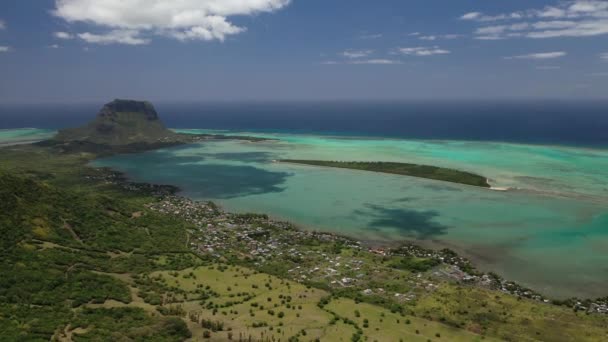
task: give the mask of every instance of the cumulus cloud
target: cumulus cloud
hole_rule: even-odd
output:
[[[342,52],[341,55],[347,58],[353,59],[366,57],[372,54],[374,50],[349,50]]]
[[[451,51],[439,48],[437,45],[432,47],[402,47],[397,49],[397,52],[401,54],[406,55],[421,56],[419,57],[438,55],[450,54]]]
[[[0,53],[4,52],[8,52],[11,51],[11,48],[8,46],[0,46]]]
[[[560,58],[563,57],[567,55],[567,53],[562,51],[557,51],[555,52],[551,52],[533,53],[529,54],[506,57],[504,58],[507,59],[520,59],[541,60]]]
[[[477,22],[483,25],[475,30],[476,39],[494,40],[521,37],[535,39],[566,37],[581,37],[596,36],[608,34],[608,0],[567,0],[553,6],[548,6],[538,9],[530,9],[516,12],[493,15],[489,15],[479,12],[472,12],[464,14],[460,19]]]
[[[74,35],[71,34],[67,32],[55,32],[53,35],[55,38],[69,40],[74,38]]]
[[[246,28],[235,25],[228,18],[235,16],[245,16],[273,12],[283,8],[292,0],[138,0],[55,0],[56,4],[52,14],[70,23],[84,23],[93,24],[101,28],[109,29],[109,31],[100,33],[82,33],[77,36],[91,43],[110,44],[116,43],[136,45],[148,43],[150,38],[141,38],[154,35],[169,37],[184,41],[193,40],[200,40],[207,41],[216,40],[223,41],[229,36],[244,32]]]

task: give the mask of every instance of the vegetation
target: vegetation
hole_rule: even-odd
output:
[[[433,258],[402,255],[389,257],[371,253],[348,240],[315,233],[305,234],[286,224],[277,225],[264,215],[251,214],[235,215],[224,213],[213,204],[201,204],[203,216],[197,216],[191,202],[183,201],[191,218],[161,212],[174,189],[128,183],[109,170],[89,168],[85,165],[97,155],[89,153],[58,151],[52,147],[29,145],[0,149],[0,264],[0,339],[12,341],[182,341],[187,339],[210,341],[317,341],[459,341],[498,340],[603,341],[608,333],[608,319],[603,315],[575,312],[570,309],[520,298],[497,291],[460,283],[439,275],[447,267]],[[220,241],[225,248],[210,251],[199,248],[194,242]],[[276,245],[276,254],[253,255],[250,248],[254,243],[261,248]],[[221,235],[202,221],[221,228],[233,235]]]
[[[328,167],[349,169],[385,173],[409,176],[443,181],[481,187],[489,188],[490,186],[484,177],[472,173],[446,168],[432,166],[402,163],[392,162],[356,162],[334,161],[306,160],[295,160],[287,159],[280,162],[282,162],[306,165]]]

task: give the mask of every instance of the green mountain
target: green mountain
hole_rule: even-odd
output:
[[[165,127],[152,104],[148,102],[129,100],[119,100],[117,99],[105,105],[98,114],[96,118],[88,124],[82,127],[61,130],[53,140],[66,142],[79,141],[88,142],[97,144],[117,146],[141,143],[149,143],[170,142],[178,140],[178,135]]]

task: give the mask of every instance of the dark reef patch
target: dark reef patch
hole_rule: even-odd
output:
[[[282,186],[291,174],[286,172],[274,172],[246,165],[242,166],[214,164],[203,164],[197,163],[206,159],[204,155],[183,156],[175,155],[175,150],[162,150],[126,156],[117,156],[99,160],[95,164],[99,166],[111,167],[123,172],[136,181],[169,184],[177,186],[186,194],[195,198],[204,199],[225,199],[258,194],[285,191]],[[252,158],[261,156],[248,156]]]
[[[178,179],[177,183],[184,184],[181,187],[186,195],[198,198],[207,198],[226,199],[244,196],[284,191],[282,185],[291,174],[284,172],[272,172],[250,166],[236,166],[213,164],[205,165],[181,165],[173,170],[170,174],[170,178]]]
[[[422,185],[426,188],[437,191],[445,191],[460,192],[463,190],[461,189],[449,186],[443,185],[431,184],[427,184],[429,185]]]
[[[433,221],[433,220],[439,216],[438,212],[430,210],[425,211],[421,211],[399,208],[386,208],[381,206],[370,204],[365,204],[365,210],[354,210],[353,215],[372,217],[372,221],[368,224],[368,228],[379,231],[382,228],[395,228],[403,235],[409,237],[414,237],[418,239],[429,239],[433,237],[445,234],[448,227]]]
[[[275,154],[268,152],[234,152],[232,153],[219,153],[207,154],[206,156],[221,160],[234,161],[238,161],[250,163],[267,163],[278,158]]]

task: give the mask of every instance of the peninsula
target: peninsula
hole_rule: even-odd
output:
[[[401,175],[449,182],[480,187],[486,188],[490,188],[486,178],[476,174],[452,169],[433,166],[393,162],[357,162],[335,161],[307,160],[301,160],[285,159],[278,162],[316,166],[349,169]]]

